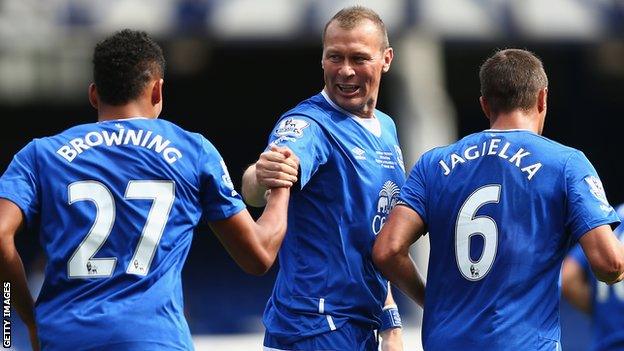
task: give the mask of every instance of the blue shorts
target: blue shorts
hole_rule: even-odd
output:
[[[287,343],[282,341],[277,337],[265,331],[264,344],[264,351],[378,351],[379,347],[377,337],[374,330],[358,324],[350,323],[345,323],[341,328],[321,334],[312,336],[293,342]]]

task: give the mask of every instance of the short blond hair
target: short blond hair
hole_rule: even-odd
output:
[[[350,7],[344,8],[335,14],[326,24],[323,30],[323,44],[324,44],[326,32],[329,25],[333,22],[337,22],[341,29],[352,29],[362,21],[365,20],[369,20],[375,24],[382,34],[382,51],[390,47],[386,26],[379,15],[372,9],[362,6],[352,6]]]

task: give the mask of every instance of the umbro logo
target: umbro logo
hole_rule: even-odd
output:
[[[353,153],[356,159],[360,160],[364,160],[366,159],[364,150],[356,146],[357,147],[352,148],[351,150]]]

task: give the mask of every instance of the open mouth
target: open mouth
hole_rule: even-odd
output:
[[[359,87],[358,85],[346,84],[337,84],[338,89],[343,93],[347,95],[355,94],[358,91]]]

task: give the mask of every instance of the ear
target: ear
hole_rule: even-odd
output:
[[[97,111],[99,104],[99,99],[96,86],[94,83],[90,83],[88,90],[88,93],[89,101],[92,107],[94,107]]]
[[[385,73],[389,71],[390,67],[392,61],[394,56],[393,50],[391,47],[384,50],[383,57],[384,63],[382,67],[382,72]]]
[[[161,103],[162,101],[162,87],[164,83],[164,81],[161,77],[161,79],[155,80],[152,86],[151,95],[151,101],[152,105],[156,105]]]
[[[491,120],[491,113],[489,105],[486,99],[482,96],[480,96],[479,100],[482,110],[487,118],[490,120]]]
[[[537,101],[537,105],[538,111],[540,114],[547,109],[547,98],[548,88],[544,88],[539,91]]]

